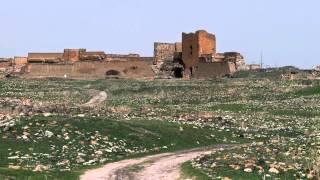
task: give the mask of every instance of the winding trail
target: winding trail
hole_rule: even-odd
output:
[[[166,153],[155,155],[147,156],[142,158],[130,159],[112,163],[106,165],[100,168],[86,171],[80,178],[82,180],[174,180],[179,179],[181,174],[180,169],[181,164],[202,155],[209,154],[214,150],[223,149],[229,149],[234,148],[240,145],[231,145],[221,144],[214,146],[175,152],[173,153]]]

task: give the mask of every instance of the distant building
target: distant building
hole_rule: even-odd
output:
[[[203,79],[227,76],[231,76],[236,71],[245,64],[243,56],[237,52],[233,52],[217,53],[217,47],[216,36],[203,30],[199,30],[194,33],[182,33],[182,37],[181,42],[169,43],[164,43],[158,42],[154,43],[154,57],[142,57],[138,54],[109,54],[102,51],[88,51],[85,49],[66,49],[62,52],[44,53],[33,52],[29,53],[27,57],[15,57],[13,61],[14,72],[23,72],[25,77],[47,77],[92,79],[109,78],[113,77],[122,78],[132,78],[136,79],[147,78],[183,78],[187,79],[192,78]],[[5,66],[9,66],[8,62]]]
[[[231,76],[241,65],[245,64],[244,58],[240,53],[236,52],[217,53],[216,38],[214,34],[211,34],[203,30],[201,30],[194,33],[183,33],[182,38],[181,49],[177,48],[177,43],[173,44],[167,43],[155,43],[155,61],[159,69],[163,71],[173,70],[172,74],[176,77],[182,77],[187,79],[192,78],[196,78],[201,79],[218,77],[225,76]]]
[[[257,70],[261,69],[261,65],[257,64],[246,64],[239,66],[238,70],[244,71]]]

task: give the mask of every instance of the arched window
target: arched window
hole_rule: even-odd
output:
[[[120,74],[120,72],[116,70],[110,70],[106,72],[106,76],[119,76]]]

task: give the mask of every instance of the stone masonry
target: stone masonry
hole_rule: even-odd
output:
[[[85,49],[66,49],[61,53],[29,53],[27,57],[15,57],[16,62],[13,69],[25,72],[30,77],[65,77],[78,78],[109,78],[109,75],[116,76],[120,78],[150,78],[153,73],[154,78],[186,78],[184,79],[195,78],[199,79],[206,78],[212,78],[220,76],[230,76],[236,71],[238,67],[244,64],[244,58],[240,53],[236,52],[217,53],[216,42],[216,36],[203,30],[200,30],[193,33],[182,33],[182,41],[174,43],[166,43],[158,42],[154,43],[154,57],[142,57],[138,54],[107,54],[103,51],[88,51]]]
[[[200,30],[195,33],[188,33],[190,34],[184,33],[182,35],[182,59],[184,64],[185,70],[185,76],[192,76],[194,73],[197,65],[199,61],[199,58],[205,55],[211,55],[216,54],[216,39],[215,35],[208,33],[204,30]]]

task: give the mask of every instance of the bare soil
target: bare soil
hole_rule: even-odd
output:
[[[156,180],[175,180],[181,178],[180,166],[184,163],[197,157],[202,155],[209,154],[214,150],[220,149],[231,148],[236,147],[231,145],[225,145],[221,144],[215,146],[188,150],[171,153],[163,153],[163,154],[147,156],[142,158],[130,159],[112,163],[106,165],[100,168],[86,171],[80,178],[82,180],[95,180],[93,179],[102,180]]]

